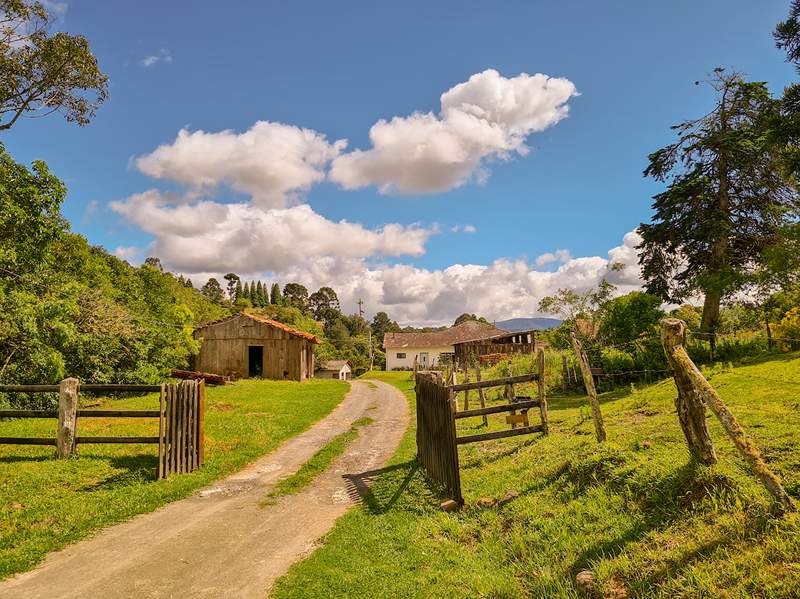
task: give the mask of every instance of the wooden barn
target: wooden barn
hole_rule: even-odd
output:
[[[319,343],[314,335],[294,329],[284,324],[261,316],[241,312],[233,316],[204,325],[194,331],[195,338],[201,341],[200,351],[194,362],[195,370],[220,374],[236,378],[260,378],[303,381],[314,377],[314,345]]]
[[[502,356],[517,353],[534,353],[538,347],[535,337],[535,330],[525,330],[527,331],[509,332],[505,331],[491,334],[484,334],[471,339],[460,341],[454,344],[455,357],[459,364],[485,356]]]

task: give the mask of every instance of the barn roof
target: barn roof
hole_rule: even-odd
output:
[[[329,360],[323,362],[319,364],[318,369],[319,370],[340,371],[345,365],[349,365],[349,360]]]
[[[499,335],[505,335],[509,333],[490,324],[477,321],[467,321],[460,324],[441,331],[429,332],[410,332],[386,333],[384,337],[384,348],[388,349],[413,348],[428,348],[450,346],[460,342]]]
[[[229,321],[239,317],[244,317],[254,321],[274,327],[279,329],[294,336],[300,337],[312,342],[312,343],[319,344],[318,340],[313,334],[295,329],[283,323],[270,319],[266,317],[249,313],[243,311],[219,320],[207,323],[201,327],[197,327],[195,331]]]

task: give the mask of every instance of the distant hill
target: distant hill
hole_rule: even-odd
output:
[[[557,327],[562,324],[562,320],[554,318],[538,317],[530,318],[515,318],[502,321],[498,321],[494,323],[496,327],[513,332],[533,329],[544,330]]]

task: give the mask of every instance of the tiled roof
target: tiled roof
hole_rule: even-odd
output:
[[[313,334],[295,329],[283,323],[262,316],[249,313],[243,311],[236,314],[216,321],[210,322],[194,330],[198,330],[234,319],[241,316],[279,329],[292,335],[306,339],[316,344],[320,343]]]
[[[349,365],[349,361],[345,360],[331,360],[322,362],[319,366],[318,370],[340,371],[345,365]]]
[[[461,324],[441,331],[431,332],[410,332],[388,333],[384,335],[384,345],[385,349],[418,348],[428,348],[448,346],[465,341],[509,333],[490,324],[474,321],[467,321]]]

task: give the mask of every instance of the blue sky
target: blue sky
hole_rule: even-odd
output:
[[[408,322],[441,322],[464,305],[501,317],[533,314],[537,296],[571,280],[568,267],[560,278],[551,276],[559,261],[539,266],[550,279],[532,273],[537,256],[563,248],[573,257],[608,257],[607,251],[622,244],[623,236],[649,217],[649,198],[659,187],[641,177],[647,154],[671,140],[669,125],[705,113],[712,99],[706,88],[692,84],[718,66],[734,67],[778,91],[796,75],[772,42],[770,31],[788,10],[788,1],[565,2],[441,3],[205,2],[95,2],[71,0],[61,27],[86,36],[111,80],[110,98],[87,128],[68,125],[57,118],[23,121],[2,139],[18,161],[44,158],[70,189],[64,209],[75,230],[110,249],[129,248],[132,261],[154,250],[154,234],[108,206],[152,188],[185,193],[187,184],[140,173],[133,159],[174,141],[179,130],[242,133],[261,120],[314,130],[331,142],[346,138],[348,151],[370,148],[369,130],[378,120],[440,110],[440,95],[474,75],[493,68],[504,78],[540,73],[569,80],[581,95],[568,99],[569,116],[524,138],[530,153],[505,160],[489,155],[480,162],[483,175],[439,193],[381,193],[374,184],[347,191],[328,178],[294,194],[290,203],[308,203],[315,214],[334,222],[346,219],[374,232],[389,223],[439,229],[416,243],[425,249],[388,256],[373,248],[319,273],[302,261],[243,263],[238,272],[305,279],[312,286],[329,277],[348,303],[364,295],[374,307],[392,310]],[[500,306],[469,299],[469,286],[454,290],[451,282],[430,282],[453,265],[489,265],[500,259],[529,264],[528,271],[505,275],[506,283],[476,274],[526,299]],[[207,194],[221,204],[250,201],[249,194],[223,184]],[[375,273],[390,269],[410,286],[419,278],[417,297],[391,290],[399,282]],[[308,252],[314,263],[337,253],[326,246]],[[475,225],[476,233],[452,232],[454,226]],[[196,277],[219,271],[194,265]],[[621,286],[636,286],[633,271]],[[577,284],[591,284],[592,276],[578,276]],[[358,284],[374,277],[372,288]],[[174,269],[188,271],[184,262]]]

